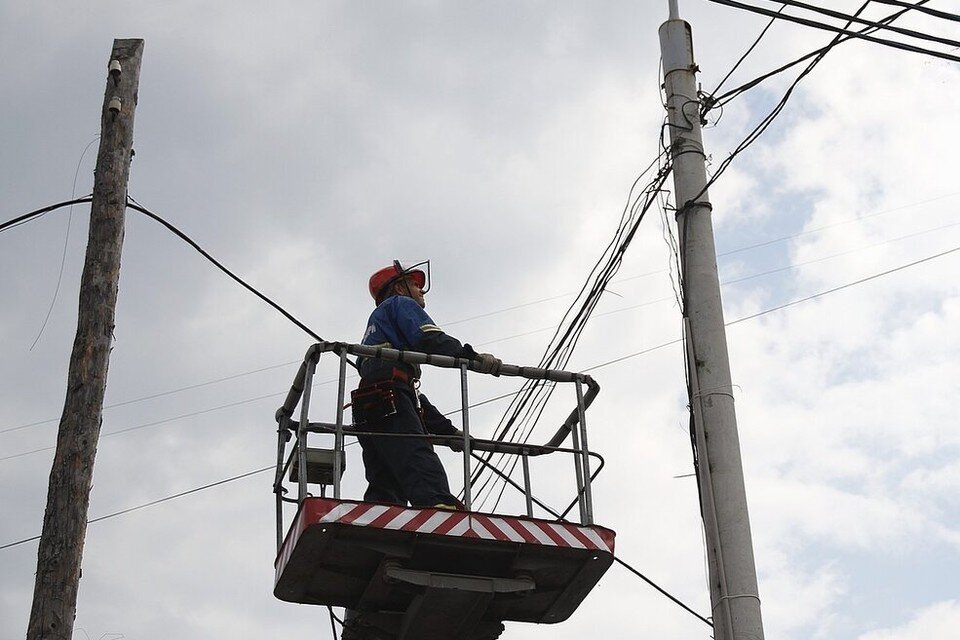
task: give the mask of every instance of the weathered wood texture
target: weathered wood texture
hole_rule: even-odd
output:
[[[70,361],[65,401],[59,429],[56,451],[49,479],[48,496],[39,548],[34,597],[26,640],[71,640],[73,631],[93,469],[102,418],[102,409],[114,326],[126,201],[143,39],[119,39],[114,41],[111,58],[120,62],[122,69],[119,77],[108,75],[101,122],[101,137],[95,176],[87,250],[80,289],[78,325]],[[119,113],[111,109],[111,102],[116,96],[121,102]]]

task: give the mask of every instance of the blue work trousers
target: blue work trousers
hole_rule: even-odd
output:
[[[358,437],[363,451],[362,455],[368,487],[364,496],[365,501],[383,502],[422,507],[440,504],[455,505],[458,501],[451,495],[445,471],[430,442],[420,438],[396,437],[380,437],[367,435]],[[386,433],[427,435],[415,403],[412,390],[398,383],[395,388],[397,414],[378,420],[372,420],[362,427],[362,431],[373,431]]]

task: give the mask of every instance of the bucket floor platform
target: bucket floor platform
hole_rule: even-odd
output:
[[[606,528],[516,516],[508,516],[310,497],[304,500],[276,559],[275,597],[290,602],[344,607],[353,611],[345,631],[345,637],[419,640],[456,637],[483,640],[498,637],[504,620],[554,624],[569,617],[613,562],[614,532]]]

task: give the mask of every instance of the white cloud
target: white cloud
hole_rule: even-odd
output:
[[[957,628],[960,627],[960,604],[955,600],[948,600],[931,605],[922,609],[908,622],[898,627],[873,631],[858,636],[858,640],[924,640],[934,638],[950,638],[955,636]]]

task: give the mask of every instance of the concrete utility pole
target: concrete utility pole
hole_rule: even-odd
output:
[[[114,326],[127,191],[143,39],[116,39],[113,44],[102,111],[100,147],[96,167],[87,250],[80,288],[78,326],[70,361],[66,396],[59,429],[55,456],[49,479],[48,496],[39,548],[34,596],[26,640],[68,640],[72,639],[93,469],[102,417],[102,408]]]
[[[659,28],[668,113],[680,247],[684,306],[684,325],[694,424],[699,461],[698,469],[702,510],[708,548],[712,612],[716,640],[762,640],[763,634],[758,587],[746,499],[723,316],[706,175],[691,28],[688,23],[680,19],[676,0],[670,0],[670,19]]]

